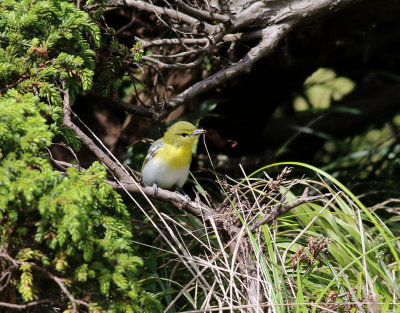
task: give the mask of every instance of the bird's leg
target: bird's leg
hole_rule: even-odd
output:
[[[176,185],[177,188],[180,192],[181,193],[183,194],[187,201],[191,201],[191,199],[189,195],[181,188],[183,187],[177,186]]]
[[[153,196],[156,197],[158,193],[158,188],[157,183],[154,183],[152,187],[153,189]]]

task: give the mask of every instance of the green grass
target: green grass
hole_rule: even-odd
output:
[[[165,289],[170,291],[164,301],[169,312],[268,312],[267,308],[276,313],[335,312],[399,312],[400,282],[399,257],[400,238],[398,229],[390,229],[374,212],[369,209],[346,187],[328,174],[310,165],[295,162],[276,163],[262,168],[257,171],[238,180],[219,180],[221,193],[225,198],[226,207],[211,219],[204,220],[184,214],[178,214],[172,217],[162,213],[162,207],[157,207],[159,222],[153,221],[162,227],[162,240],[154,246],[162,257]],[[330,194],[322,199],[300,205],[281,216],[276,220],[251,231],[254,222],[265,217],[279,202],[290,203],[301,197],[305,188],[310,189],[310,195]],[[294,166],[296,171],[318,179],[296,178],[292,173],[285,177],[271,179],[268,175],[272,168]],[[197,185],[201,197],[217,208],[220,203],[206,195],[208,191]],[[237,233],[228,234],[222,230],[224,221],[236,225]],[[275,190],[271,189],[271,181],[277,185]],[[249,309],[252,303],[255,309]]]

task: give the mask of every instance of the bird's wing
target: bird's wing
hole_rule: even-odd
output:
[[[163,141],[159,140],[157,140],[150,146],[146,157],[144,161],[142,167],[142,171],[147,162],[153,158],[157,150],[159,150],[163,145],[164,144]]]

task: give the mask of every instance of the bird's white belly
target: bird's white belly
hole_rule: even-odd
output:
[[[153,158],[147,162],[142,171],[142,176],[143,182],[147,185],[152,186],[155,182],[159,187],[167,189],[172,187],[175,185],[182,187],[186,181],[188,177],[190,164],[181,167],[177,169],[172,169],[164,162],[156,158]]]

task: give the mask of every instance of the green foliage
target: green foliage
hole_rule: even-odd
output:
[[[328,109],[331,105],[332,100],[338,101],[355,89],[355,83],[347,77],[337,77],[335,71],[331,69],[320,68],[309,77],[304,83],[304,96],[297,96],[293,102],[294,107],[297,111],[301,111],[309,109]]]
[[[96,77],[97,81],[95,88],[99,93],[104,95],[108,95],[114,92],[121,83],[126,70],[127,61],[132,52],[128,47],[120,43],[111,36],[108,38],[104,38],[104,40],[109,41],[108,44],[111,48],[104,52],[104,60],[102,60],[102,70],[100,74]],[[135,55],[140,56],[140,50]]]
[[[61,105],[61,95],[56,82],[63,78],[75,93],[80,89],[87,90],[91,89],[94,66],[94,52],[90,47],[90,39],[98,47],[100,43],[100,33],[98,28],[89,18],[87,13],[76,9],[74,4],[64,1],[50,0],[33,2],[29,0],[16,1],[12,0],[2,1],[2,10],[0,10],[0,32],[2,36],[0,54],[0,86],[5,86],[5,90],[13,86],[20,92],[36,92],[54,105]]]
[[[144,51],[142,48],[141,42],[139,41],[137,41],[133,46],[131,50],[134,55],[134,61],[138,62],[141,61]]]
[[[22,296],[25,302],[26,301],[31,301],[34,299],[32,287],[33,282],[33,278],[31,270],[31,265],[26,263],[25,263],[20,266],[21,273],[22,272],[20,281],[19,285],[19,289],[18,289]]]
[[[45,113],[47,106],[36,97],[30,94],[21,94],[13,89],[4,96],[0,98],[0,116],[1,120],[0,129],[0,141],[2,152],[4,155],[11,153],[16,157],[20,157],[25,153],[36,153],[41,149],[50,144],[53,135],[49,130],[45,119],[40,115]]]
[[[325,169],[329,171],[336,177],[343,177],[343,181],[350,183],[364,181],[364,184],[356,184],[356,193],[365,193],[368,198],[368,202],[376,204],[385,200],[398,197],[398,177],[400,170],[400,142],[396,132],[400,124],[397,115],[391,122],[386,124],[382,127],[370,127],[363,133],[340,141],[338,140],[326,142],[324,146],[324,150],[320,152],[321,158],[327,165]],[[381,186],[379,193],[374,192],[368,183],[372,181],[371,185],[377,186],[379,181]]]
[[[106,169],[100,164],[95,162],[86,170],[71,168],[63,175],[52,167],[46,151],[53,141],[61,138],[74,149],[79,148],[79,142],[73,131],[62,125],[62,93],[59,86],[65,83],[73,98],[78,93],[92,88],[95,53],[91,47],[100,45],[99,29],[85,12],[77,10],[72,2],[51,0],[20,1],[4,0],[0,9],[0,232],[0,251],[6,253],[19,262],[18,275],[13,275],[10,283],[2,288],[4,294],[0,294],[1,301],[14,301],[6,295],[17,292],[16,303],[47,299],[59,299],[57,306],[65,311],[72,305],[53,278],[58,276],[75,299],[84,299],[95,310],[104,310],[108,312],[154,312],[154,307],[161,311],[160,303],[154,295],[145,292],[138,281],[142,273],[143,260],[137,255],[135,246],[132,241],[133,232],[130,215],[120,196],[106,182]],[[1,265],[8,260],[2,258]]]
[[[19,261],[34,261],[39,265],[71,281],[71,290],[77,298],[91,292],[94,301],[111,312],[139,311],[142,304],[147,305],[148,294],[143,292],[137,281],[143,261],[135,255],[134,248],[131,243],[132,231],[129,214],[119,195],[105,182],[106,171],[100,164],[94,163],[87,171],[81,172],[74,168],[69,169],[65,178],[54,170],[41,149],[50,144],[52,136],[45,119],[40,116],[40,109],[47,106],[35,96],[27,94],[23,96],[13,90],[0,99],[0,142],[2,147],[0,165],[0,215],[1,247],[7,247],[10,254],[16,255]],[[40,299],[55,291],[39,289],[44,275],[37,275],[27,263],[20,266],[21,273],[18,289],[24,301],[33,301],[35,285]],[[156,299],[152,305],[158,305]]]
[[[100,20],[102,18],[105,11],[106,10],[107,0],[87,0],[86,3],[87,6],[96,5],[97,5],[97,9],[95,10],[93,14],[93,18],[96,20]]]
[[[399,268],[393,265],[400,259],[396,246],[399,242],[399,237],[396,237],[397,228],[385,224],[372,212],[368,209],[344,186],[330,175],[316,168],[306,164],[293,162],[284,162],[263,167],[248,177],[249,178],[255,174],[275,165],[283,165],[302,166],[310,169],[333,183],[335,189],[323,182],[317,182],[320,186],[328,189],[334,195],[334,199],[330,200],[324,199],[323,204],[313,203],[302,204],[279,218],[276,224],[271,226],[264,225],[265,244],[273,246],[265,255],[268,264],[274,264],[277,268],[284,267],[271,283],[276,286],[286,279],[284,273],[288,273],[292,278],[297,280],[296,291],[297,303],[314,302],[318,304],[323,299],[329,298],[328,293],[332,291],[343,296],[336,301],[344,306],[356,299],[368,299],[373,296],[380,302],[388,301],[392,304],[399,295],[399,290],[395,288],[399,284],[399,279],[393,280],[394,276],[398,277]],[[298,197],[291,191],[281,185],[281,191],[285,196],[289,203],[295,201]],[[305,312],[306,308],[299,304],[296,312]],[[308,187],[312,186],[313,181],[308,181]],[[317,312],[317,307],[313,306],[313,312]],[[282,253],[280,257],[275,256],[278,252]],[[262,186],[261,181],[256,186]],[[276,238],[270,238],[272,233]]]
[[[160,305],[154,295],[150,293],[146,293],[142,298],[141,301],[145,309],[143,312],[144,313],[159,313],[163,312],[162,306]]]

